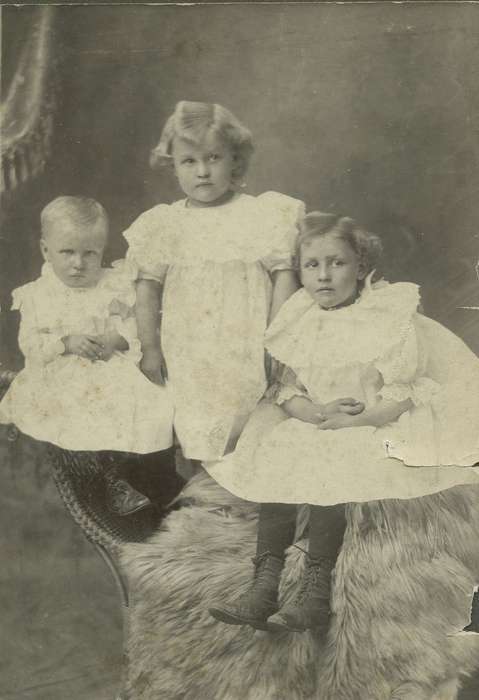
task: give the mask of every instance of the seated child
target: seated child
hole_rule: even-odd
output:
[[[251,417],[233,453],[216,462],[204,465],[210,475],[233,494],[261,504],[254,579],[249,590],[230,601],[220,601],[209,611],[217,619],[230,624],[248,624],[259,629],[303,631],[314,627],[325,632],[329,625],[331,577],[345,528],[344,503],[390,499],[409,499],[441,491],[459,484],[479,482],[479,435],[479,360],[462,341],[436,322],[417,313],[419,298],[417,285],[405,283],[370,282],[381,247],[379,238],[360,229],[352,219],[313,211],[302,219],[297,244],[297,260],[302,288],[286,301],[267,331],[265,345],[272,357],[284,366],[274,403],[262,403]],[[293,543],[297,504],[310,504],[309,549],[303,576],[296,597],[278,609],[278,587],[287,547]]]
[[[15,290],[13,294],[13,308],[21,311],[19,346],[25,357],[25,367],[15,379],[0,405],[1,421],[14,423],[23,432],[39,440],[50,442],[68,450],[99,451],[109,467],[106,473],[107,501],[112,511],[119,515],[129,514],[150,505],[148,497],[131,487],[125,479],[126,453],[156,453],[172,446],[173,411],[167,388],[158,386],[147,380],[138,367],[141,356],[134,315],[136,273],[124,262],[115,262],[112,268],[102,268],[102,260],[108,233],[108,219],[103,207],[92,199],[77,197],[59,197],[45,207],[41,215],[41,250],[45,261],[40,278]]]

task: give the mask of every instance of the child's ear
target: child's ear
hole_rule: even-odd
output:
[[[363,280],[367,277],[368,271],[365,264],[362,262],[360,262],[357,275],[357,279],[362,281]]]
[[[239,180],[243,177],[244,173],[244,161],[242,157],[238,154],[234,154],[233,157],[232,178],[233,182]]]
[[[46,262],[49,258],[48,253],[48,247],[44,239],[42,237],[40,240],[40,249],[43,257]]]

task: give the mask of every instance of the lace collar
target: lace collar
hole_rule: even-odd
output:
[[[369,363],[382,357],[390,350],[403,342],[411,326],[412,316],[416,313],[420,298],[418,285],[410,283],[389,283],[382,281],[372,285],[370,275],[359,297],[353,304],[332,310],[322,309],[309,295],[304,288],[297,291],[283,306],[266,332],[265,343],[267,349],[274,358],[295,370],[304,369],[313,365],[320,366],[339,367],[360,363]]]

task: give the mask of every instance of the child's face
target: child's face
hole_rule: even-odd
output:
[[[175,170],[181,188],[188,198],[190,204],[194,206],[206,206],[218,203],[232,191],[232,176],[234,164],[232,149],[212,132],[206,134],[202,141],[198,144],[194,144],[181,138],[175,137],[172,151]]]
[[[41,239],[41,248],[44,259],[50,263],[56,276],[68,287],[91,287],[96,285],[100,276],[103,254],[106,243],[107,233],[105,222],[98,222],[93,226],[80,226],[66,219],[51,223]]]
[[[357,255],[348,243],[333,233],[328,233],[308,240],[302,245],[300,251],[300,275],[303,286],[314,300],[323,308],[328,309],[353,302],[357,295],[358,283],[365,275]]]

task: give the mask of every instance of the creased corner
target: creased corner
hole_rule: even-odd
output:
[[[479,585],[475,585],[470,594],[468,594],[470,610],[468,620],[468,624],[462,629],[447,635],[450,636],[464,636],[472,634],[476,635],[479,634]]]

